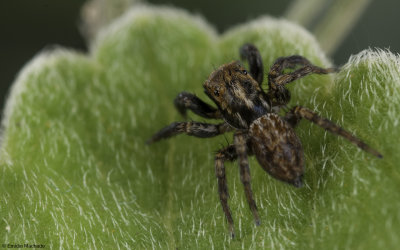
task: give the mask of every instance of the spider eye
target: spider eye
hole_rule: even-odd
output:
[[[218,97],[219,95],[219,91],[218,90],[214,90],[214,95]]]
[[[245,70],[244,70],[241,72],[245,75],[247,75],[247,71]]]

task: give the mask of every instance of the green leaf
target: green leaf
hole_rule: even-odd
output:
[[[293,104],[300,104],[317,111],[348,129],[384,154],[384,159],[377,159],[346,142],[305,121],[296,129],[303,143],[306,159],[305,187],[298,189],[273,179],[260,168],[255,159],[251,160],[252,187],[262,221],[261,226],[256,227],[244,196],[236,164],[227,164],[230,203],[238,236],[232,240],[228,234],[226,222],[219,202],[214,171],[213,153],[232,139],[230,134],[209,139],[180,136],[149,146],[144,141],[163,126],[181,119],[171,101],[181,91],[189,91],[206,100],[201,84],[214,69],[223,63],[238,59],[238,48],[245,42],[251,42],[260,48],[266,69],[279,57],[295,54],[304,55],[315,64],[327,67],[329,63],[313,37],[301,28],[288,22],[265,17],[235,28],[220,36],[201,19],[183,11],[169,8],[136,7],[102,32],[88,56],[61,48],[40,53],[22,71],[14,84],[7,103],[3,125],[0,189],[0,239],[2,243],[38,243],[54,248],[120,248],[146,249],[150,248],[191,249],[229,248],[342,249],[392,249],[399,245],[400,209],[399,140],[399,57],[385,51],[365,51],[350,59],[337,76],[308,76],[291,84]],[[204,121],[190,113],[190,119]]]

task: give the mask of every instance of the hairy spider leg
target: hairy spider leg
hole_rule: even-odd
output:
[[[264,69],[261,55],[258,49],[252,44],[247,43],[242,46],[239,51],[240,52],[240,56],[242,60],[247,60],[248,64],[249,64],[250,72],[251,76],[259,83],[260,87],[263,81],[264,75]]]
[[[256,226],[260,225],[260,221],[258,213],[256,204],[254,200],[250,181],[251,181],[250,172],[247,154],[247,136],[242,132],[237,132],[234,136],[234,143],[236,147],[236,151],[238,158],[240,173],[240,179],[243,185],[245,190],[245,194],[251,211],[252,211]]]
[[[273,64],[270,69],[269,75],[273,77],[281,75],[285,69],[293,69],[299,66],[302,67],[309,65],[312,65],[310,61],[304,57],[297,55],[294,55],[286,57],[281,57],[277,58]]]
[[[174,101],[175,106],[176,108],[183,117],[187,117],[186,116],[187,109],[202,117],[210,119],[218,119],[222,118],[222,116],[219,110],[206,103],[199,98],[195,95],[187,92],[182,92],[177,95],[177,96]]]
[[[303,77],[311,73],[322,74],[326,74],[335,72],[338,70],[335,68],[327,68],[327,69],[316,66],[310,63],[307,59],[303,57],[298,55],[293,56],[285,57],[278,58],[271,67],[268,75],[268,79],[270,87],[274,88],[279,85],[283,86],[295,80]],[[283,74],[284,69],[293,69],[298,66],[302,67],[290,73]]]
[[[272,102],[274,106],[279,107],[284,106],[290,102],[291,96],[289,90],[285,88],[285,85],[293,81],[312,73],[321,74],[325,74],[332,73],[338,70],[334,68],[329,68],[325,69],[314,65],[310,63],[307,59],[303,57],[298,55],[293,56],[285,57],[278,58],[273,65],[272,65],[268,74],[268,84],[269,88],[267,94]],[[295,69],[298,65],[300,68],[289,73],[284,73],[284,69]]]
[[[349,141],[361,149],[379,158],[383,157],[381,153],[380,153],[352,134],[328,119],[320,117],[318,114],[311,110],[300,106],[295,106],[286,114],[285,119],[291,124],[295,126],[297,125],[301,118],[308,120],[330,132],[337,135],[341,136]]]
[[[203,138],[213,137],[224,133],[233,129],[226,123],[215,124],[211,124],[199,122],[175,122],[163,128],[158,132],[151,137],[146,143],[149,144],[156,142],[162,139],[166,139],[177,135],[182,133],[186,133],[188,135]]]
[[[234,145],[230,145],[218,151],[215,157],[215,171],[218,183],[218,189],[220,201],[226,218],[229,225],[229,230],[233,239],[235,235],[234,230],[234,224],[228,202],[229,195],[226,177],[224,161],[234,161],[237,157],[236,149]]]

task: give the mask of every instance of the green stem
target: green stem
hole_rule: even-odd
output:
[[[330,0],[293,0],[289,6],[285,14],[285,18],[289,20],[297,23],[309,29],[313,22],[320,14],[328,4],[329,4]]]
[[[371,0],[354,0],[350,1],[346,0],[294,0],[285,13],[285,18],[297,23],[305,27],[313,32],[323,49],[328,55],[332,55],[340,45],[354,26],[365,10]]]
[[[340,45],[359,19],[371,0],[354,0],[350,1],[346,0],[336,0],[323,18],[314,29],[314,33],[321,46],[325,52],[329,55],[333,54]]]

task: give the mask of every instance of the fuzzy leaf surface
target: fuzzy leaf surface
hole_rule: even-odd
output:
[[[223,248],[254,249],[393,249],[400,244],[400,177],[399,158],[400,68],[399,57],[386,51],[365,51],[351,58],[338,74],[327,76],[308,76],[291,84],[292,102],[315,110],[353,132],[384,155],[384,159],[377,159],[361,151],[349,143],[305,121],[296,129],[304,146],[306,160],[305,187],[298,189],[273,179],[259,167],[255,159],[251,159],[252,186],[262,222],[260,227],[255,226],[243,192],[236,163],[227,163],[230,203],[238,236],[232,240],[228,234],[225,218],[219,203],[213,160],[215,151],[233,140],[231,134],[210,139],[200,139],[182,135],[150,146],[145,145],[145,141],[160,128],[174,121],[184,120],[173,107],[173,100],[180,91],[191,92],[210,103],[203,92],[202,83],[217,66],[239,58],[238,49],[245,42],[252,42],[261,50],[266,72],[276,58],[296,54],[303,55],[316,65],[328,67],[329,63],[313,37],[303,29],[289,22],[265,17],[234,28],[219,36],[200,18],[177,9],[143,6],[134,8],[103,31],[92,46],[91,53],[87,55],[60,48],[39,54],[22,70],[11,91],[5,112],[0,169],[0,239],[2,243],[23,242],[40,243],[53,248],[69,248],[198,249]],[[206,121],[193,114],[189,114],[191,120]]]

